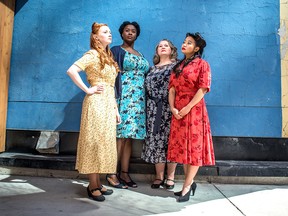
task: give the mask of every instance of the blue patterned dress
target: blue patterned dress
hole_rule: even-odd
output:
[[[123,64],[122,77],[121,76],[122,88],[122,94],[118,101],[119,105],[119,112],[121,117],[122,123],[117,126],[117,137],[122,138],[145,139],[146,133],[146,113],[145,106],[146,102],[145,97],[145,89],[144,85],[145,77],[149,69],[149,64],[147,60],[142,56],[138,56],[130,53],[126,51]]]

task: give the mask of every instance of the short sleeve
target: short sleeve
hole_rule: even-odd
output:
[[[198,83],[198,87],[201,88],[207,88],[207,92],[211,91],[210,90],[211,84],[211,73],[210,66],[207,62],[203,60],[201,63],[199,76]]]
[[[91,51],[89,51],[87,52],[79,59],[75,62],[73,63],[76,65],[82,70],[85,71],[87,67],[89,67],[93,62],[93,64],[97,63],[94,61],[99,58],[95,58],[95,54]]]

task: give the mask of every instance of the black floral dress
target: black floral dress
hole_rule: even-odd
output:
[[[147,97],[147,118],[146,123],[147,131],[142,153],[141,157],[144,161],[155,164],[156,163],[164,163],[167,161],[166,158],[168,146],[168,142],[170,127],[171,115],[172,115],[169,107],[168,96],[168,87],[171,71],[175,63],[172,63],[167,65],[161,66],[152,66],[145,80],[145,84]]]

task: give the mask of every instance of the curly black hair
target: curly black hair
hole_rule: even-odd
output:
[[[136,29],[137,31],[136,36],[136,40],[140,34],[140,27],[138,23],[134,21],[133,22],[125,21],[120,25],[119,30],[119,32],[122,39],[123,39],[122,34],[124,30],[124,28],[128,25],[133,25]]]

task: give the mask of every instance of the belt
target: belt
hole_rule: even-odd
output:
[[[150,96],[149,97],[148,95],[149,99],[153,100],[156,104],[157,109],[156,114],[154,125],[153,131],[153,135],[157,134],[160,128],[161,122],[162,112],[163,100],[162,98],[158,98]]]
[[[90,85],[92,86],[103,85],[107,87],[111,87],[114,88],[114,85],[103,82],[97,82],[99,83],[95,82],[97,83],[91,83]]]

